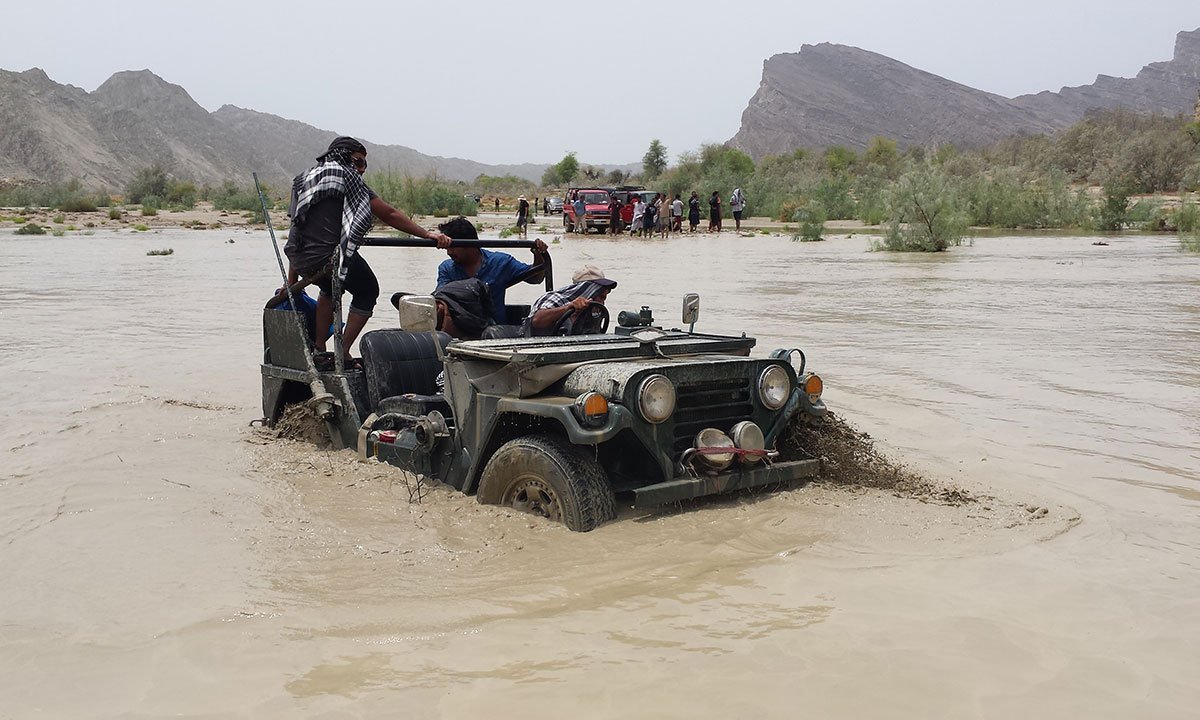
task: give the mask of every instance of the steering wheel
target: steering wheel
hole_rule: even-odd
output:
[[[579,313],[567,313],[558,323],[555,328],[555,334],[569,336],[588,334],[606,334],[609,325],[610,317],[609,312],[604,304],[592,301],[588,307]]]

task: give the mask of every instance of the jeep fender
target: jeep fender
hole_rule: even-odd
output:
[[[583,426],[573,412],[575,398],[535,398],[527,399],[506,397],[498,399],[495,411],[479,443],[480,447],[489,448],[497,444],[493,442],[504,417],[519,416],[547,420],[563,433],[571,444],[595,446],[608,441],[633,424],[634,418],[630,410],[621,405],[610,404],[608,419],[603,425],[593,428]],[[467,493],[474,492],[483,468],[491,457],[489,453],[473,458],[468,481],[463,489]]]

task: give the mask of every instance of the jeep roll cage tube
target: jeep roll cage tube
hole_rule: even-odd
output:
[[[482,249],[499,248],[536,248],[535,241],[482,238],[478,239],[453,239],[450,247],[474,247]],[[437,248],[436,241],[427,239],[375,237],[367,236],[360,243],[360,247],[410,247]],[[528,278],[544,272],[544,282],[547,293],[554,289],[551,257],[548,250],[541,257],[541,261],[533,264],[529,270],[521,276],[513,280],[509,287],[523,282]],[[294,294],[302,291],[309,285],[322,279],[329,273],[325,269],[307,279],[302,279],[287,288],[287,292],[274,297],[266,303],[265,309],[272,309],[288,301]],[[341,328],[340,316],[335,327]]]

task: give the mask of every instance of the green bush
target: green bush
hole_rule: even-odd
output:
[[[1102,202],[1096,209],[1094,213],[1094,225],[1097,230],[1106,231],[1120,231],[1126,223],[1130,196],[1132,191],[1130,185],[1126,182],[1118,180],[1104,185]]]
[[[1188,233],[1200,228],[1200,204],[1184,202],[1171,216],[1170,224],[1177,230],[1182,233]]]
[[[54,206],[58,209],[67,212],[96,212],[98,202],[96,198],[81,194],[72,193],[68,195]]]
[[[140,232],[144,232],[149,230],[149,227],[144,224],[140,223],[133,226],[133,230]]]
[[[120,220],[123,215],[123,211],[119,208],[113,207],[109,209],[108,214],[109,219],[114,220]]]
[[[126,201],[130,203],[144,203],[147,197],[161,198],[167,194],[168,182],[164,168],[157,164],[139,170],[132,181],[127,184],[125,190]]]
[[[61,224],[65,223],[65,216],[61,213],[56,215],[52,218],[52,222],[57,224]]]
[[[65,229],[55,228],[51,232],[54,237],[61,237],[65,235]]]
[[[796,211],[792,219],[800,223],[799,231],[793,235],[793,240],[806,241],[819,241],[824,239],[826,213],[821,203],[816,200],[812,200]]]
[[[18,235],[42,235],[46,234],[46,230],[36,223],[31,222],[27,222],[14,232]]]
[[[894,251],[939,252],[960,244],[969,227],[968,215],[962,208],[954,182],[943,170],[933,165],[928,164],[901,177],[890,193],[888,202],[889,228],[881,241],[873,244],[873,248]]]
[[[1200,253],[1200,231],[1194,231],[1190,233],[1182,234],[1179,239],[1180,249],[1189,252]]]
[[[155,216],[161,208],[162,201],[160,197],[151,195],[142,198],[141,214],[144,216]]]
[[[439,217],[462,216],[477,216],[479,207],[472,198],[464,197],[463,185],[443,182],[434,176],[416,178],[388,170],[371,173],[367,183],[382,199],[412,215],[433,215]]]

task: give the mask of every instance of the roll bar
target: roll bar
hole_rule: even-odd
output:
[[[375,237],[368,236],[361,239],[360,246],[385,247],[436,248],[436,241],[427,239],[413,238]],[[536,247],[534,241],[485,238],[478,239],[453,239],[451,245],[458,247],[495,248],[527,248],[532,249]],[[544,271],[544,284],[547,292],[554,290],[551,258],[548,249],[543,258],[543,262],[534,264],[524,275],[513,280],[509,287],[517,284]],[[301,292],[309,285],[322,279],[328,274],[327,270],[323,270],[310,278],[300,280],[289,288],[289,292],[293,294]],[[268,310],[288,301],[288,293],[274,296],[265,306]]]

